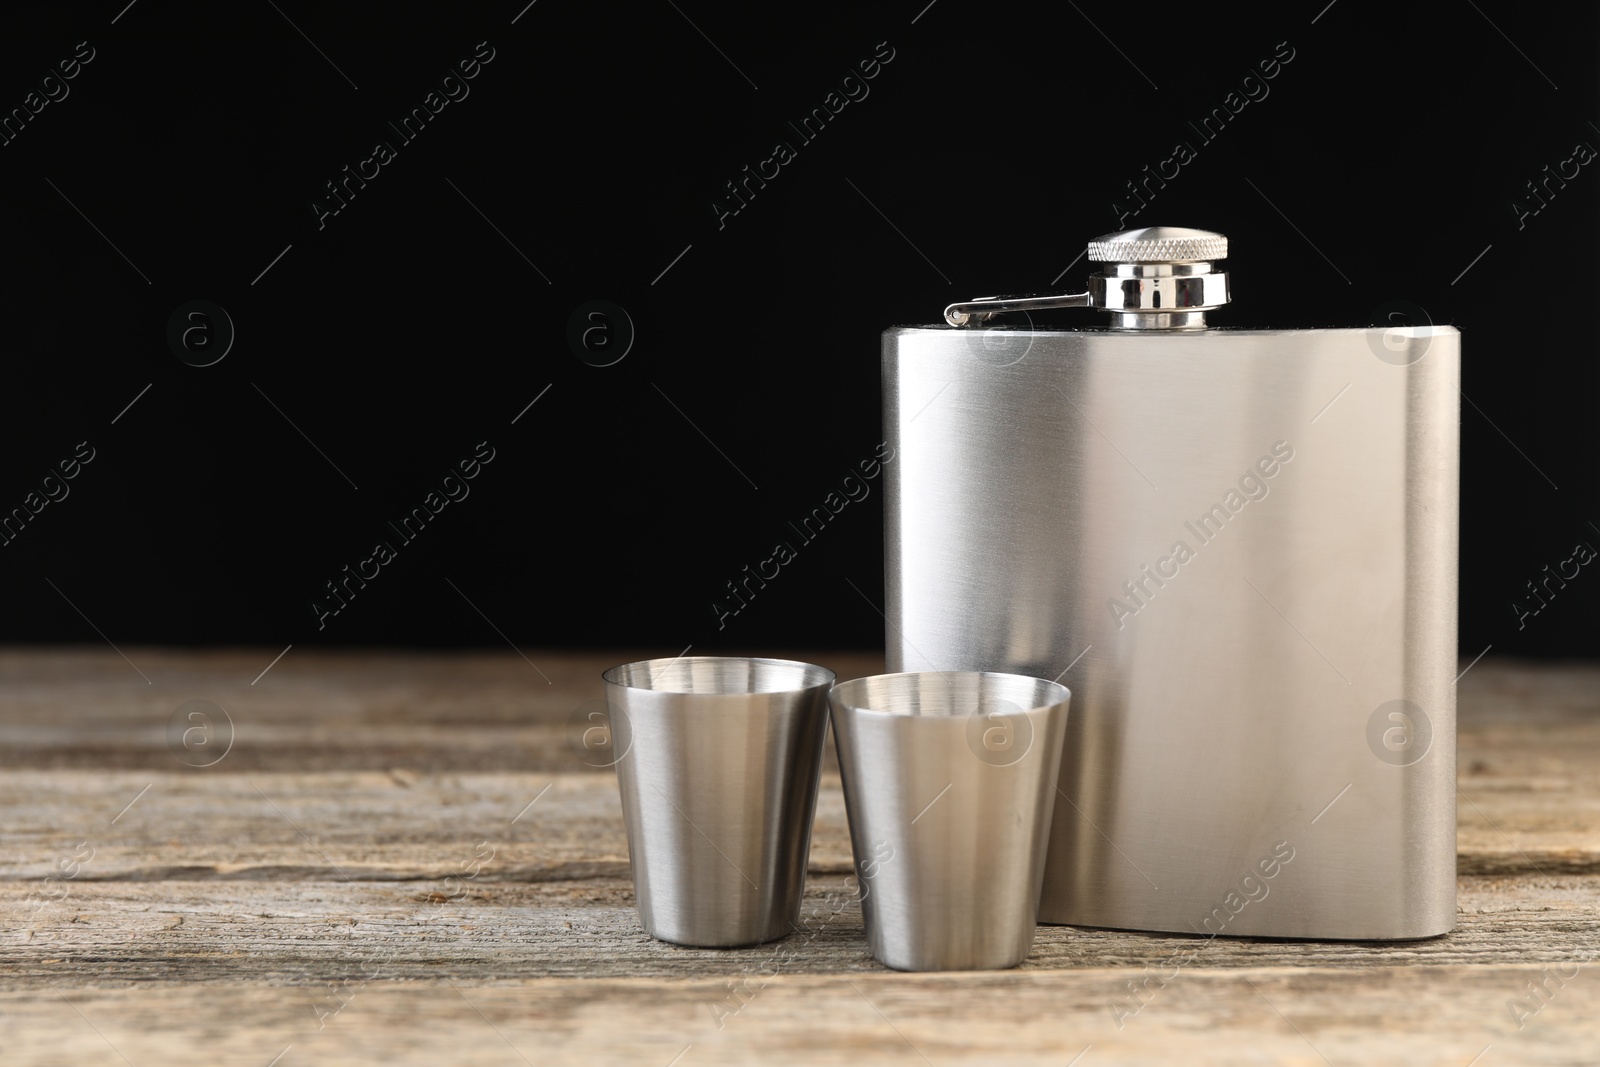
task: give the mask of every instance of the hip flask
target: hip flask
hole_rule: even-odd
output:
[[[1151,226],[1089,241],[1089,290],[1062,296],[980,299],[947,307],[944,325],[890,328],[882,338],[885,431],[899,459],[886,470],[887,667],[891,671],[995,671],[1058,680],[1073,692],[1039,914],[1042,922],[1205,935],[1398,940],[1443,934],[1455,926],[1455,702],[1459,449],[1459,332],[1445,325],[1293,330],[1213,329],[1205,317],[1230,299],[1224,235],[1198,230]],[[1066,306],[1097,309],[1111,319],[1084,330],[1035,328],[1029,313]]]

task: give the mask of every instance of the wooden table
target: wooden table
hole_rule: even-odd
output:
[[[929,975],[890,973],[867,956],[858,907],[843,891],[852,859],[831,755],[816,820],[806,903],[817,933],[777,966],[771,947],[732,951],[689,950],[651,941],[637,925],[614,775],[586,766],[573,746],[605,666],[643,654],[333,654],[294,649],[258,678],[276,649],[194,653],[131,648],[0,651],[0,1063],[202,1065],[623,1063],[659,1067],[730,1063],[1180,1063],[1600,1064],[1600,714],[1600,666],[1478,662],[1460,682],[1459,929],[1443,939],[1396,945],[1213,941],[1041,926],[1031,958],[1017,971]],[[882,669],[874,657],[799,652],[848,678]],[[1159,961],[1192,949],[1196,957],[1174,974]]]

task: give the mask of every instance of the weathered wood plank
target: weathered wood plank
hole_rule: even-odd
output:
[[[1460,683],[1458,737],[1458,850],[1463,871],[1595,871],[1600,848],[1600,668],[1593,665],[1534,665],[1486,660],[1470,670]]]
[[[281,649],[186,651],[125,648],[151,685],[110,649],[0,649],[0,767],[184,769],[166,748],[167,721],[184,701],[203,699],[220,704],[235,722],[235,745],[216,771],[415,770],[587,771],[569,744],[573,727],[587,726],[581,712],[587,702],[603,699],[600,671],[625,659],[678,654],[679,649],[580,653],[529,650],[529,661],[513,652],[334,652],[296,647],[252,685]],[[1532,664],[1489,657],[1470,667],[1458,685],[1463,776],[1593,776],[1600,768],[1600,664]],[[846,679],[883,670],[882,655],[802,651],[786,654],[823,663]]]
[[[738,950],[689,949],[654,941],[642,932],[634,912],[631,883],[619,878],[521,884],[488,880],[493,862],[476,879],[403,883],[343,882],[77,882],[59,899],[41,899],[28,883],[0,883],[0,989],[26,988],[48,979],[64,989],[162,981],[262,981],[276,984],[327,985],[374,973],[386,980],[681,977],[751,975],[782,957],[785,974],[851,974],[883,971],[868,953],[859,909],[845,876],[821,875],[809,879],[800,932],[772,945]],[[1181,937],[1053,926],[1040,927],[1025,970],[1127,967],[1133,978],[1176,957],[1189,966],[1215,969],[1296,966],[1332,971],[1412,963],[1433,966],[1550,963],[1600,956],[1600,880],[1591,876],[1463,878],[1458,930],[1446,937],[1405,943],[1325,943]]]
[[[233,746],[213,772],[352,770],[592,771],[573,744],[591,724],[584,712],[603,705],[602,670],[630,659],[678,655],[682,648],[589,653],[528,651],[528,660],[513,652],[337,652],[293,648],[257,682],[253,682],[282,649],[189,651],[125,647],[135,668],[110,649],[0,649],[0,767],[186,769],[168,749],[167,725],[180,706],[191,700],[211,701],[224,709],[233,726]],[[785,655],[827,665],[844,679],[882,671],[881,654],[800,652]]]
[[[776,946],[736,951],[688,950],[649,940],[636,926],[614,777],[585,764],[571,742],[601,693],[598,673],[628,653],[497,655],[342,654],[296,650],[251,686],[275,652],[130,650],[148,685],[116,654],[97,650],[0,650],[0,998],[0,1048],[9,1062],[215,1064],[386,1062],[787,1063],[979,1061],[989,1063],[1093,1063],[1384,1062],[1464,1064],[1491,1046],[1480,1062],[1600,1063],[1599,988],[1592,969],[1600,939],[1600,667],[1480,662],[1461,681],[1461,928],[1446,938],[1396,945],[1215,941],[1056,927],[1041,927],[1033,956],[1014,973],[894,976],[870,959],[844,876],[851,862],[836,775],[826,777],[813,845],[807,931]],[[212,768],[185,767],[168,748],[168,719],[192,698],[217,702],[234,722],[234,747]],[[816,655],[846,678],[882,669],[876,657]]]
[[[955,1062],[1092,1067],[1096,1064],[1440,1064],[1592,1064],[1600,1060],[1600,978],[1585,968],[1561,985],[1539,966],[1422,966],[1350,971],[1180,969],[1146,995],[1137,1014],[1113,1010],[1129,976],[1125,970],[987,972],[944,976],[880,974],[825,976],[779,974],[744,987],[736,1000],[723,979],[362,982],[316,994],[258,983],[155,984],[122,990],[38,989],[0,994],[0,1026],[10,1063],[267,1066],[367,1063],[480,1065],[584,1063],[693,1067],[720,1064],[937,1064]],[[1508,1006],[1541,981],[1553,991],[1537,1014],[1514,1015]]]
[[[252,651],[173,652],[155,649],[128,649],[151,685],[110,649],[0,650],[0,768],[127,769],[191,776],[224,776],[265,770],[287,772],[375,770],[403,782],[418,776],[496,772],[610,774],[580,742],[604,693],[598,675],[608,665],[649,652],[533,653],[534,666],[512,652],[443,654],[345,653],[293,650],[256,681],[275,653]],[[1460,683],[1459,761],[1461,786],[1459,844],[1464,872],[1600,871],[1600,665],[1535,666],[1489,659],[1472,666]],[[231,725],[231,749],[214,767],[191,768],[169,749],[168,725],[185,701],[202,699],[219,704]],[[830,665],[844,678],[882,670],[881,656],[795,653]],[[59,811],[12,821],[14,827],[53,830],[63,825]],[[602,838],[608,864],[621,854],[614,836]],[[205,867],[206,861],[174,856],[165,865]],[[836,859],[823,850],[823,870]]]
[[[215,768],[181,773],[97,770],[9,771],[0,776],[0,806],[9,816],[0,829],[0,878],[44,878],[65,858],[94,852],[77,877],[92,879],[411,879],[455,874],[481,841],[498,850],[497,879],[538,880],[626,874],[627,849],[614,775],[607,773],[328,772],[309,774],[217,773]],[[1525,775],[1502,748],[1493,773],[1462,776],[1458,837],[1459,867],[1462,873],[1600,873],[1600,772]],[[826,774],[819,799],[810,860],[813,871],[847,873],[851,866],[851,851],[837,774]]]
[[[48,876],[64,858],[91,856],[76,869],[78,879],[311,879],[318,880],[439,878],[462,872],[484,842],[497,856],[484,878],[521,881],[627,874],[627,848],[615,778],[609,774],[435,774],[424,776],[372,772],[301,774],[146,774],[124,771],[11,771],[0,777],[0,807],[10,814],[0,834],[0,878]],[[820,797],[812,859],[816,869],[846,872],[852,867],[841,792],[835,776]]]

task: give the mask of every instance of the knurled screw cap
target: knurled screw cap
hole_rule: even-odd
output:
[[[1087,258],[1092,262],[1127,263],[1182,263],[1220,260],[1227,257],[1229,243],[1224,235],[1210,231],[1177,227],[1152,226],[1098,236],[1088,243]]]

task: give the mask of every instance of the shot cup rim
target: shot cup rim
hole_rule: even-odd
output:
[[[769,657],[717,656],[708,655],[688,657],[663,657],[633,661],[611,667],[602,673],[603,682],[634,691],[693,697],[730,697],[801,693],[819,689],[828,692],[836,684],[837,676],[831,669],[807,662]],[[694,688],[689,686],[663,687],[638,683],[651,680],[653,670],[677,664],[716,663],[755,665],[797,671],[796,684],[784,684],[766,688]]]
[[[830,701],[836,708],[856,714],[877,716],[883,718],[945,720],[962,717],[972,713],[951,711],[927,713],[921,709],[901,710],[872,707],[852,700],[854,686],[864,690],[869,682],[924,677],[957,676],[1004,679],[1008,682],[1025,683],[1046,687],[1043,692],[1053,698],[1041,702],[1030,700],[1025,707],[1019,704],[1018,711],[1003,714],[1034,714],[1070,704],[1072,694],[1069,688],[1057,682],[1032,676],[1005,672],[963,670],[959,671],[910,671],[867,676],[836,683],[830,692]]]

